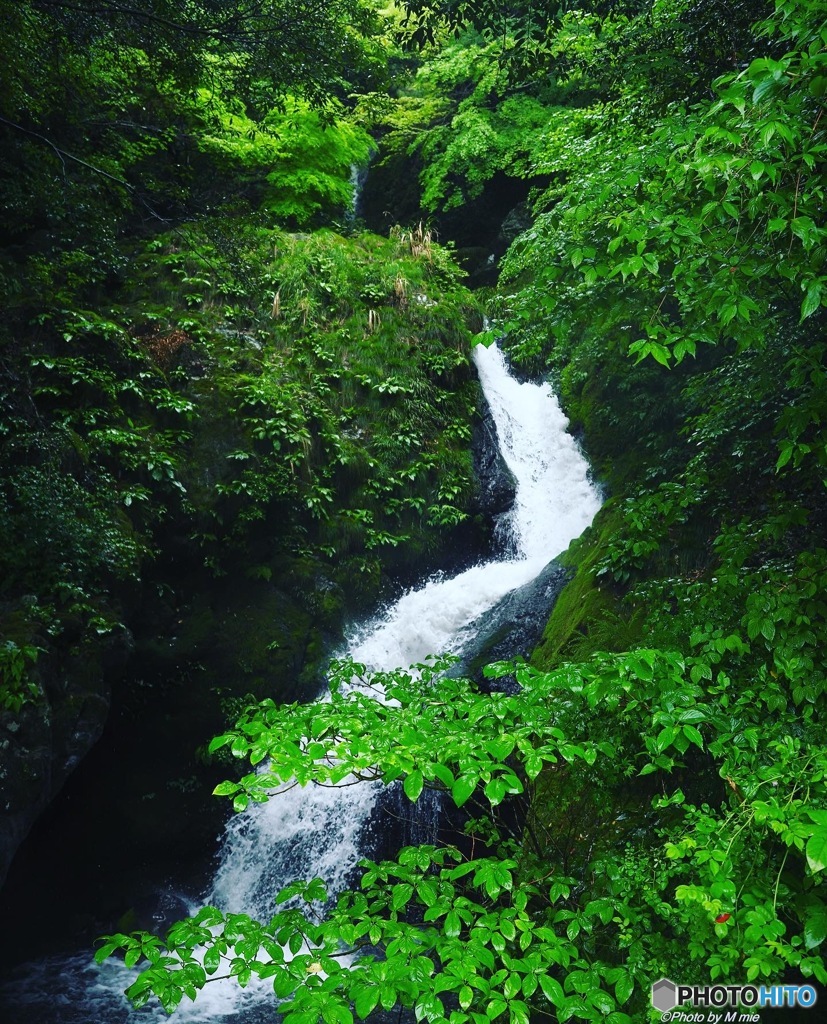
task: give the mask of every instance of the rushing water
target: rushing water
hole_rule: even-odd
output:
[[[475,633],[475,621],[509,592],[531,580],[588,525],[599,507],[599,497],[588,477],[587,464],[567,429],[567,422],[548,384],[519,383],[509,372],[500,349],[476,347],[474,356],[482,385],[497,428],[500,451],[516,481],[515,503],[503,525],[508,539],[506,557],[488,561],[449,579],[438,577],[409,592],[351,638],[348,655],[376,670],[406,667],[434,653],[459,653]],[[266,919],[271,915],[275,893],[294,877],[324,877],[332,894],[347,886],[368,840],[381,783],[355,785],[294,787],[230,820],[211,889],[202,899],[227,911],[247,913]],[[132,975],[114,961],[95,968],[87,951],[70,957],[50,958],[25,967],[2,995],[5,1005],[18,1007],[9,1024],[115,1024],[168,1019],[160,1008],[131,1012],[121,994]],[[241,991],[232,983],[209,984],[195,1004],[184,1004],[176,1013],[177,1020],[245,1024],[272,1019],[271,989],[266,985]]]

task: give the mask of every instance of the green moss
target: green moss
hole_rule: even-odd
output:
[[[610,539],[618,528],[620,508],[616,501],[610,499],[598,513],[592,525],[569,548],[561,560],[575,575],[559,595],[538,646],[533,653],[530,663],[542,670],[550,670],[563,662],[587,660],[595,651],[622,651],[630,648],[640,635],[640,618],[635,609],[625,606],[619,593],[610,583],[597,581],[596,568]]]

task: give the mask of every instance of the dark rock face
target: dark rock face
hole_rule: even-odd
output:
[[[499,245],[503,250],[508,248],[516,237],[528,230],[532,226],[534,218],[527,202],[521,202],[511,209],[502,221],[497,238]]]
[[[478,618],[474,624],[474,638],[463,651],[462,660],[453,670],[453,674],[466,676],[474,680],[487,690],[492,688],[490,682],[482,677],[482,668],[489,663],[530,654],[539,642],[552,607],[561,591],[571,577],[571,572],[552,560],[535,579],[506,595],[498,604]],[[508,680],[496,680],[496,689],[508,688]]]
[[[499,532],[495,528],[498,520],[511,509],[515,497],[516,481],[501,454],[498,445],[496,426],[487,405],[475,427],[473,438],[473,464],[479,487],[479,495],[477,501],[478,510],[491,522],[492,536],[496,539]]]
[[[125,635],[94,649],[83,648],[59,663],[57,658],[50,659],[40,668],[39,693],[17,711],[0,713],[0,887],[4,881],[15,852],[42,811],[60,790],[71,772],[101,736],[110,708],[109,672],[127,657],[130,639]]]

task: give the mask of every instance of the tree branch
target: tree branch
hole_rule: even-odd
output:
[[[0,115],[0,122],[37,139],[49,146],[59,158],[66,178],[66,170],[65,159],[75,162],[97,174],[110,180],[122,186],[128,193],[132,197],[145,207],[154,218],[165,223],[169,220],[161,216],[137,190],[134,186],[125,180],[112,174],[65,150],[46,136],[27,128]]]

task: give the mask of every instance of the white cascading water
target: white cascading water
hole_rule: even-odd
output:
[[[430,654],[457,653],[473,634],[473,622],[512,590],[530,581],[590,523],[601,502],[588,476],[587,463],[567,430],[568,422],[548,384],[520,383],[509,374],[503,354],[497,347],[476,347],[474,359],[496,425],[501,453],[516,481],[516,497],[508,522],[513,555],[478,565],[450,579],[436,578],[409,592],[351,640],[348,655],[373,670],[390,670],[418,663]],[[337,787],[295,787],[231,820],[210,901],[225,909],[269,916],[273,894],[292,877],[323,876],[332,892],[342,891],[360,858],[360,838],[382,786],[362,784]]]
[[[497,429],[500,451],[516,482],[516,499],[508,516],[509,556],[478,565],[450,579],[436,578],[409,592],[351,639],[348,656],[374,670],[388,670],[421,662],[429,654],[458,653],[474,634],[473,622],[511,591],[530,581],[589,525],[601,502],[589,478],[587,463],[567,430],[568,422],[548,384],[519,383],[509,372],[502,352],[496,347],[476,347],[473,358]],[[274,895],[293,878],[324,877],[331,895],[347,887],[360,858],[381,783],[353,785],[293,787],[233,818],[228,825],[213,886],[206,900],[225,911],[247,913],[266,921],[272,915]],[[86,958],[74,958],[69,973],[86,980],[73,1012],[43,1016],[53,1024],[86,1020],[112,1024],[166,1019],[164,1012],[145,1009],[132,1015],[120,995],[130,976],[116,963],[92,970]],[[195,1004],[184,1003],[175,1014],[178,1020],[246,1024],[271,1018],[272,989],[267,985],[241,991],[233,982],[208,984]],[[65,978],[70,961],[48,968],[52,1010],[55,1005],[55,969]]]
[[[588,474],[588,466],[574,439],[567,432],[568,422],[549,384],[520,383],[509,373],[504,355],[498,347],[475,347],[474,358],[488,405],[495,421],[500,451],[517,484],[514,504],[508,516],[509,558],[482,563],[452,578],[431,580],[420,589],[407,593],[361,636],[349,650],[354,660],[380,670],[420,663],[427,654],[459,652],[473,633],[473,622],[511,591],[533,579],[549,561],[561,553],[589,525],[601,502]]]

